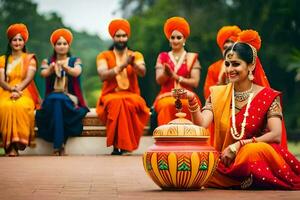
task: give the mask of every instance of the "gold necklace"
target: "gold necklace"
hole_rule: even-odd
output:
[[[241,92],[234,91],[234,99],[239,102],[242,102],[249,98],[251,91],[252,93],[253,87],[253,82],[249,90]]]
[[[232,137],[236,140],[239,140],[243,138],[245,132],[246,120],[247,116],[249,115],[248,111],[250,107],[250,104],[254,94],[249,92],[249,96],[246,108],[244,115],[244,118],[241,125],[241,133],[238,132],[236,128],[235,110],[235,93],[234,88],[233,86],[232,93],[232,126],[230,130],[231,132]],[[252,90],[252,85],[250,89]]]

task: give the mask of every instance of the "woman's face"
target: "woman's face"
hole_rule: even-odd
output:
[[[57,41],[54,46],[54,49],[57,54],[64,55],[68,53],[69,51],[69,47],[70,47],[67,41],[62,37],[60,37]]]
[[[233,51],[229,51],[226,55],[225,61],[225,70],[228,78],[230,82],[235,83],[242,82],[246,80],[248,80],[249,66],[246,62],[238,57],[237,53]]]
[[[25,43],[25,42],[21,35],[22,34],[18,34],[16,35],[12,38],[12,39],[10,43],[10,45],[12,49],[12,50],[17,51],[22,51],[23,47],[24,49]]]
[[[181,32],[180,32],[176,30],[174,30],[171,35],[169,39],[170,44],[172,49],[174,50],[178,50],[182,48],[183,48],[184,44],[186,40]]]

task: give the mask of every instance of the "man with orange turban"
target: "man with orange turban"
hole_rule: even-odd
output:
[[[204,96],[206,100],[209,97],[210,93],[209,87],[216,85],[221,85],[226,83],[226,78],[224,73],[225,69],[223,65],[223,58],[219,60],[210,65],[208,69],[206,79],[204,85]],[[224,50],[230,46],[236,41],[241,30],[238,26],[224,26],[218,31],[217,38],[217,43],[223,55]]]
[[[146,72],[145,64],[143,56],[140,52],[130,50],[127,46],[127,42],[130,36],[130,25],[128,21],[124,19],[115,19],[110,22],[108,29],[113,41],[113,46],[108,50],[100,53],[97,57],[97,70],[101,80],[103,81],[102,93],[96,105],[96,111],[101,121],[106,123],[107,146],[113,146],[114,147],[112,155],[121,155],[125,152],[130,152],[138,148],[140,138],[147,123],[149,118],[149,109],[144,100],[140,95],[140,91],[138,83],[138,76],[144,76]]]

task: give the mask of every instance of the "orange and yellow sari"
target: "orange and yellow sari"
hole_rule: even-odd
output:
[[[300,189],[300,162],[288,151],[287,146],[286,133],[283,121],[282,124],[282,135],[281,144],[271,144],[262,142],[246,144],[238,152],[233,163],[228,168],[220,162],[215,173],[207,186],[221,188],[235,188],[272,189]],[[230,118],[232,83],[225,86],[216,86],[211,88],[211,100],[214,117],[214,122],[213,145],[217,151],[222,152],[226,147],[235,142],[230,132],[231,123]],[[265,88],[257,94],[251,102],[247,119],[247,124],[245,128],[245,135],[243,139],[261,136],[266,128],[267,113],[274,99],[280,95],[280,93],[269,88]],[[242,122],[244,117],[245,107],[236,114],[236,122],[238,131],[240,131]]]
[[[157,118],[158,126],[169,123],[172,120],[176,118],[175,99],[172,95],[172,89],[176,87],[184,88],[193,91],[193,89],[184,85],[177,84],[174,79],[169,78],[161,87],[161,91],[156,98],[153,105],[157,114]],[[176,72],[180,76],[187,78],[189,79],[192,68],[194,64],[198,58],[198,54],[194,53],[189,53],[193,55],[188,59],[186,57],[179,69],[175,71],[175,64],[172,60],[167,52],[161,52],[158,57],[158,62],[162,64],[167,63],[170,67],[170,69]],[[191,116],[188,107],[188,100],[182,100],[182,112],[187,113],[187,118],[191,120]],[[201,105],[199,98],[197,102]]]
[[[39,95],[33,80],[22,92],[23,92],[22,96],[18,100],[13,100],[10,98],[11,94],[10,92],[0,88],[0,132],[2,135],[2,139],[4,148],[8,148],[12,143],[17,142],[21,143],[25,145],[30,145],[31,140],[34,138],[34,109],[39,106]],[[14,86],[22,82],[26,75],[31,59],[36,59],[33,54],[29,54],[23,53],[21,58],[17,60],[13,60],[11,56],[8,58],[7,73],[7,81],[10,86]],[[0,56],[0,69],[4,70],[3,69],[5,65],[5,56]]]
[[[127,65],[126,70],[124,85],[128,86],[127,90],[121,89],[120,90],[117,78],[115,78],[103,82],[102,93],[96,105],[96,111],[101,121],[106,123],[107,147],[112,145],[115,147],[123,150],[132,151],[138,148],[139,142],[145,126],[148,122],[150,114],[150,111],[140,93],[137,76],[131,65]],[[97,60],[105,59],[109,69],[110,69],[116,66],[116,57],[113,51],[106,51],[98,54]],[[143,62],[143,58],[142,54],[138,52],[134,52],[135,58],[134,62]],[[128,53],[134,53],[129,50]],[[122,74],[123,78],[124,78],[124,74]]]

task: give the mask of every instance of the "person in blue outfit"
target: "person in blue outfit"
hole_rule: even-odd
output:
[[[82,64],[80,58],[71,56],[69,51],[73,38],[72,33],[67,29],[62,28],[54,31],[50,37],[50,41],[53,45],[54,51],[53,55],[48,59],[43,60],[41,68],[41,76],[46,79],[46,95],[42,105],[41,109],[36,111],[36,122],[38,129],[38,136],[49,142],[53,142],[53,146],[54,150],[53,154],[59,156],[64,155],[65,151],[64,146],[66,143],[69,136],[76,136],[80,135],[83,129],[82,119],[83,119],[89,110],[84,100],[80,85],[80,75],[82,71]]]

